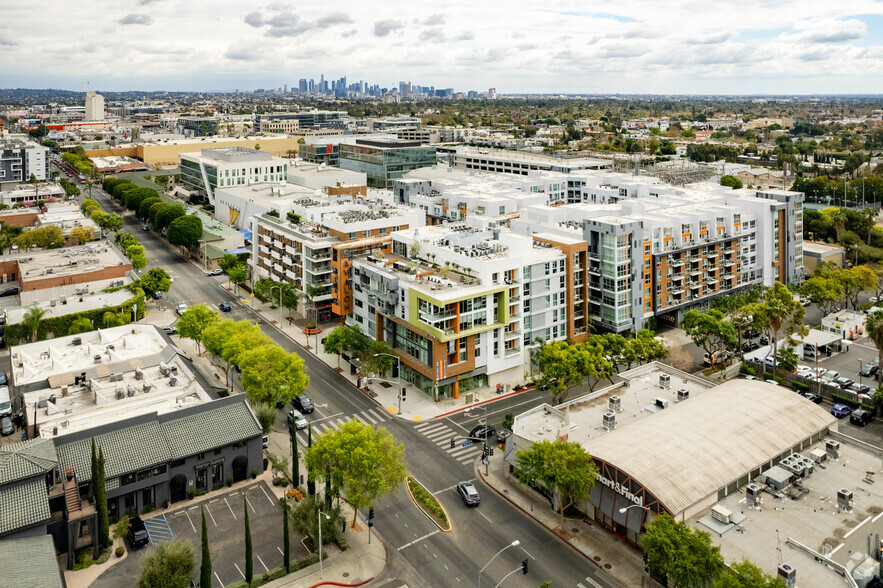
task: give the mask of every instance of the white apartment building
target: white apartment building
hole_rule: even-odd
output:
[[[180,153],[181,182],[187,189],[207,199],[210,204],[215,205],[215,192],[218,188],[249,185],[270,182],[282,182],[286,180],[289,160],[274,156],[267,152],[241,147],[219,147],[206,149],[193,153]]]
[[[86,91],[85,104],[85,122],[97,122],[104,121],[105,117],[105,102],[104,97],[92,90]]]
[[[554,171],[569,173],[579,170],[599,170],[612,168],[612,160],[582,157],[578,158],[561,158],[540,154],[517,151],[479,148],[467,146],[457,146],[453,158],[454,166],[466,169],[525,175],[532,171]]]
[[[46,180],[50,178],[49,167],[50,157],[48,148],[30,140],[14,138],[0,141],[0,185],[9,184],[26,183],[32,174],[40,181]]]
[[[357,324],[371,337],[389,342],[403,363],[401,377],[431,395],[456,397],[475,388],[523,381],[525,366],[529,361],[529,348],[538,339],[545,341],[562,340],[571,335],[574,275],[566,252],[539,236],[519,235],[505,229],[479,229],[465,223],[401,230],[392,235],[391,251],[386,254],[365,254],[354,259],[352,271],[354,309],[346,319],[349,324]],[[557,239],[559,244],[578,245],[579,239]]]

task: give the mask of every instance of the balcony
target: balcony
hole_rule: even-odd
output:
[[[422,311],[419,312],[419,316],[421,321],[427,324],[434,325],[440,322],[446,321],[456,316],[455,312],[448,310],[446,310],[439,313],[429,313]],[[452,328],[450,332],[453,332]]]
[[[521,333],[515,330],[513,330],[504,333],[504,341],[508,341],[520,338],[522,335]]]
[[[700,274],[705,270],[701,267],[695,267],[697,268],[690,269],[688,272],[691,276]]]
[[[511,357],[521,354],[521,349],[516,347],[517,348],[509,348],[505,349],[504,354],[504,356],[508,358]]]
[[[679,259],[675,259],[671,261],[670,261],[669,265],[672,267],[676,267],[684,265],[686,259],[680,258]]]

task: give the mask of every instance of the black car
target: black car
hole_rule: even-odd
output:
[[[466,481],[457,484],[457,491],[463,500],[466,506],[477,506],[480,502],[480,496],[473,483]]]
[[[760,337],[760,345],[767,345],[769,344],[769,340],[768,336],[764,335]]]
[[[0,291],[0,297],[3,297],[17,295],[19,292],[19,288],[15,287],[11,287]]]
[[[746,339],[753,339],[759,336],[759,333],[755,331],[746,331],[742,336]]]
[[[862,377],[869,377],[874,375],[878,373],[879,369],[879,365],[870,364],[866,364],[862,366],[862,367],[859,373]]]
[[[294,398],[292,405],[302,413],[305,414],[312,413],[315,408],[311,400],[308,396],[302,394]]]
[[[822,398],[819,396],[813,393],[809,392],[806,392],[802,394],[804,397],[814,403],[819,404],[822,402]]]
[[[219,306],[220,311],[225,312],[229,312],[233,309],[229,303],[220,303]]]
[[[860,409],[855,411],[850,414],[850,422],[858,426],[864,426],[872,421],[872,417],[871,413],[862,409]]]
[[[15,431],[14,425],[11,419],[7,416],[0,419],[0,433],[4,436],[12,435]]]
[[[853,383],[846,388],[849,390],[861,394],[870,395],[871,390],[869,386],[857,383]]]
[[[486,439],[490,439],[496,435],[496,429],[492,426],[478,425],[469,432],[468,438],[475,440],[479,440],[483,441]]]
[[[758,343],[751,341],[747,341],[743,342],[741,347],[744,352],[747,352],[755,350],[759,348],[759,347]]]
[[[149,535],[145,526],[141,518],[137,516],[130,518],[130,528],[127,537],[132,549],[135,550],[147,545],[149,541]]]
[[[839,377],[834,380],[834,383],[844,389],[848,388],[855,383],[852,379],[845,377]]]

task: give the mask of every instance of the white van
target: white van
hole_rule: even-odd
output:
[[[12,414],[12,409],[9,389],[8,386],[0,386],[0,417],[9,416]]]

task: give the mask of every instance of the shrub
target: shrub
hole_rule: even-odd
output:
[[[747,364],[743,363],[740,368],[740,373],[753,376],[756,376],[756,370],[752,367]]]
[[[443,527],[449,527],[449,523],[446,514],[437,499],[413,478],[408,477],[407,482],[412,494],[417,502],[426,510],[435,516],[439,521]]]
[[[125,548],[122,546],[118,546],[115,551],[117,557],[122,557],[122,556],[125,552]]]
[[[775,376],[774,378],[773,376],[773,381],[775,381],[777,385],[782,386],[784,382],[783,378],[782,378],[779,376]]]
[[[152,505],[148,504],[144,505],[144,506],[142,510],[142,514],[147,514],[153,511],[156,508]]]
[[[809,391],[809,385],[798,381],[792,381],[792,386],[796,391],[801,392],[805,392]]]
[[[255,479],[258,474],[258,472],[256,469],[252,469],[251,471],[251,475],[252,479]]]
[[[170,504],[170,501],[168,500],[164,500],[163,504],[163,508],[168,508]]]
[[[768,380],[773,379],[773,374],[769,372],[764,372],[762,376],[762,377],[764,380]]]
[[[233,481],[233,477],[228,477],[226,480],[227,486],[230,487],[232,486]]]
[[[191,500],[192,499],[194,498],[196,494],[196,490],[193,488],[189,488],[187,491],[188,496]]]

